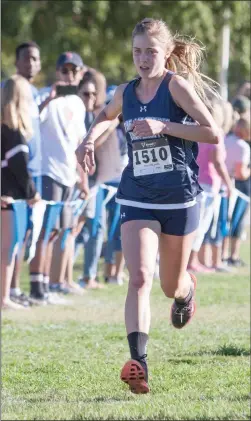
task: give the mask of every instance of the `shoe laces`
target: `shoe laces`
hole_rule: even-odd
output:
[[[175,314],[179,315],[183,315],[187,312],[191,311],[191,306],[185,305],[184,305],[177,303],[177,309],[175,310]]]
[[[138,361],[142,361],[146,359],[147,358],[147,354],[143,354],[138,360]]]

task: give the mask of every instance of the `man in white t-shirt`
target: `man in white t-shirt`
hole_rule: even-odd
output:
[[[57,81],[46,95],[43,90],[43,102],[39,105],[40,115],[40,124],[42,144],[42,198],[47,201],[68,202],[72,199],[73,191],[79,176],[81,181],[80,186],[86,194],[88,190],[88,184],[87,177],[77,163],[75,151],[86,133],[85,122],[85,106],[77,94],[77,87],[86,69],[80,56],[74,52],[65,52],[59,56],[56,65]],[[46,210],[43,224],[44,228],[41,233],[37,246],[36,254],[30,265],[31,287],[31,295],[33,299],[44,300],[44,293],[48,292],[50,271],[53,243],[58,233],[72,227],[73,220],[71,207],[65,203],[46,248],[43,244],[44,233],[51,209],[50,204]]]

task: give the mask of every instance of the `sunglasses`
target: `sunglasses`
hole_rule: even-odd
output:
[[[63,68],[61,69],[61,73],[65,75],[70,74],[68,73],[73,73],[74,77],[81,69],[77,67],[73,69]]]
[[[82,95],[89,98],[92,96],[95,96],[96,98],[97,93],[95,92],[83,92]]]

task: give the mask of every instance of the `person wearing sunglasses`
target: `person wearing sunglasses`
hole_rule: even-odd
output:
[[[111,170],[113,175],[113,168],[116,163],[116,146],[117,140],[115,127],[120,123],[116,118],[110,128],[105,131],[99,138],[95,146],[96,165],[94,171],[88,174],[89,178],[90,197],[88,203],[78,221],[78,227],[76,231],[76,243],[75,241],[76,250],[75,259],[79,248],[84,245],[85,249],[83,268],[83,276],[80,281],[80,285],[88,289],[95,289],[104,287],[102,283],[97,282],[98,263],[101,255],[105,229],[106,211],[104,205],[98,217],[95,218],[95,213],[98,188],[98,184],[103,183],[109,179]],[[87,131],[93,122],[97,114],[97,109],[100,109],[102,98],[107,91],[103,92],[104,82],[102,74],[94,69],[89,69],[85,74],[78,87],[78,93],[86,107],[86,114],[85,123]],[[112,162],[108,161],[106,151],[108,151],[108,157],[111,147],[113,151],[113,157]],[[97,229],[93,228],[97,221]]]
[[[86,115],[85,120],[86,130],[88,130],[92,123],[95,117],[94,113],[97,95],[97,88],[95,80],[92,74],[88,71],[84,74],[83,78],[80,82],[78,88],[78,94],[79,96],[82,100],[86,108]]]
[[[92,79],[91,74],[88,78],[89,71],[87,73],[81,81],[78,88],[78,94],[83,101],[85,105],[87,114],[88,113],[93,113],[95,106],[97,91],[94,79]]]
[[[86,109],[84,104],[77,94],[77,87],[87,68],[78,54],[74,52],[64,52],[58,58],[56,65],[56,76],[57,82],[53,84],[47,97],[40,105],[40,124],[42,143],[42,198],[47,201],[69,202],[72,198],[76,183],[80,179],[79,184],[84,196],[88,194],[88,178],[83,172],[77,163],[75,151],[86,133],[85,120]],[[43,247],[44,235],[52,207],[47,205],[44,217],[42,230],[37,244],[36,253],[30,265],[31,289],[31,296],[42,301],[48,294],[53,245],[57,237],[61,238],[66,230],[73,227],[73,219],[71,207],[67,203],[63,208],[50,236],[47,246]],[[68,244],[70,244],[70,235],[58,262],[57,279],[52,280],[59,283],[63,276],[64,259],[68,260]]]
[[[59,96],[58,86],[76,87],[76,92],[79,84],[84,74],[87,72],[88,68],[83,62],[81,58],[77,53],[73,52],[65,52],[60,55],[56,63],[56,82],[50,87],[40,89],[41,94],[41,98],[39,108],[40,113],[51,101]],[[70,89],[74,93],[74,88]]]

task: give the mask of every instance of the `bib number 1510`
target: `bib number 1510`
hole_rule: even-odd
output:
[[[160,173],[174,170],[173,167],[172,157],[169,144],[168,139],[164,138],[158,138],[156,139],[146,139],[146,140],[133,143],[133,162],[134,176],[141,176]]]
[[[136,165],[140,165],[142,163],[147,164],[151,162],[154,163],[158,162],[159,160],[166,161],[168,157],[168,155],[167,150],[163,147],[159,147],[161,148],[157,148],[158,150],[153,149],[149,150],[137,151],[134,152],[135,156],[135,163]]]

